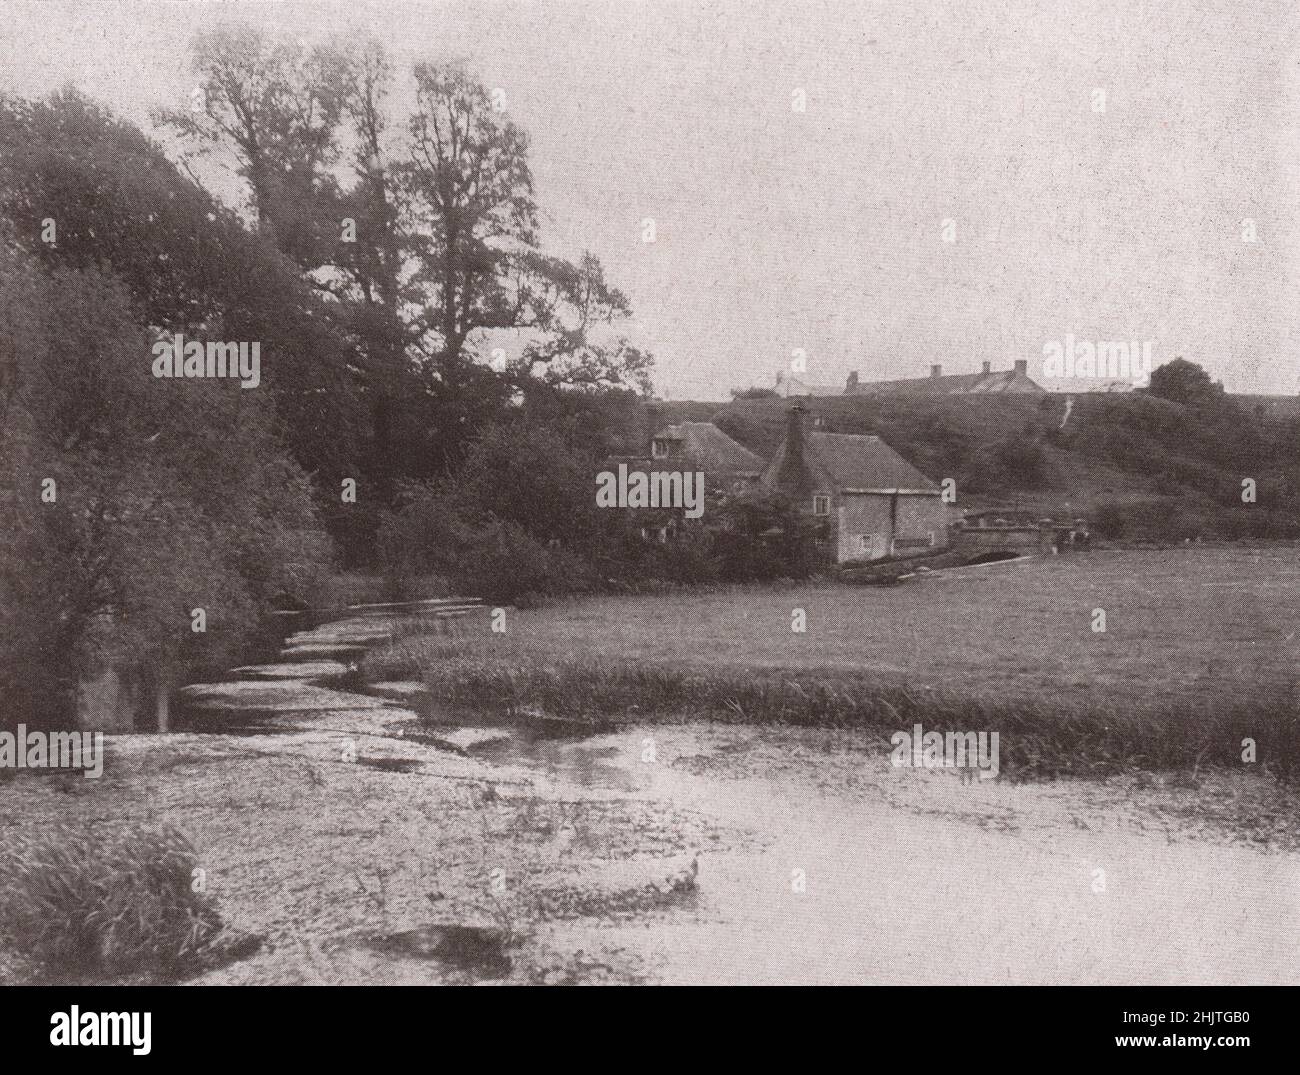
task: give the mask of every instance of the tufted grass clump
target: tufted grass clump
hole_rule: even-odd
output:
[[[221,920],[210,897],[193,889],[197,857],[186,837],[170,827],[155,831],[138,827],[115,833],[88,832],[64,823],[26,834],[11,827],[0,850],[0,935],[32,979],[55,981],[138,980],[176,980],[198,970],[223,930]]]

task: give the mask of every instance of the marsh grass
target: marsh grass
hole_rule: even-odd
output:
[[[521,716],[539,710],[551,716],[590,722],[698,719],[811,727],[858,728],[876,733],[884,740],[919,723],[928,731],[998,731],[1002,772],[1023,779],[1107,775],[1136,770],[1196,770],[1210,765],[1241,766],[1242,739],[1254,739],[1259,756],[1279,778],[1294,780],[1294,759],[1300,756],[1300,725],[1283,697],[1246,697],[1229,707],[1190,713],[1183,701],[1124,713],[1105,705],[1088,706],[1072,699],[1007,700],[933,689],[914,689],[881,683],[870,675],[839,670],[682,669],[640,661],[612,664],[581,658],[505,658],[472,653],[469,643],[448,642],[420,656],[399,650],[365,669],[379,678],[418,675],[435,700],[453,706]]]
[[[11,830],[0,853],[0,934],[33,978],[46,981],[175,980],[197,970],[214,950],[222,931],[222,922],[210,898],[191,889],[197,861],[193,848],[181,834],[169,827],[159,831],[136,828],[112,834],[92,833],[71,825],[56,825],[32,834]]]
[[[1300,588],[1268,586],[1270,576],[1294,569],[1286,552],[1218,551],[1105,555],[1021,565],[998,574],[972,573],[968,582],[887,589],[803,585],[660,597],[588,599],[508,616],[508,634],[491,634],[485,622],[462,637],[409,636],[367,656],[362,669],[366,679],[419,679],[438,703],[519,717],[536,712],[588,722],[700,719],[870,730],[887,750],[889,736],[919,723],[929,732],[998,731],[1002,772],[1022,779],[1175,771],[1192,778],[1209,766],[1265,770],[1289,784],[1300,782],[1300,690],[1284,640],[1300,610]],[[1093,635],[1086,622],[1096,604],[1111,612],[1110,633]],[[789,610],[797,605],[808,610],[808,635],[791,635]],[[1254,742],[1255,764],[1243,760],[1246,739]]]

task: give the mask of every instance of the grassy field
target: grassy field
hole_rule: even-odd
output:
[[[460,641],[415,636],[370,659],[370,678],[415,675],[445,701],[478,706],[536,707],[582,718],[689,716],[902,728],[917,719],[934,729],[999,729],[1020,770],[1040,773],[1239,762],[1241,738],[1255,738],[1270,769],[1289,773],[1297,758],[1296,710],[1300,701],[1300,560],[1294,548],[1188,548],[1172,550],[1102,552],[950,572],[928,580],[888,588],[802,585],[656,597],[591,599],[508,615],[506,634],[490,634],[486,621]],[[791,631],[795,608],[805,611],[806,632]],[[1105,611],[1105,633],[1092,630],[1097,608]]]

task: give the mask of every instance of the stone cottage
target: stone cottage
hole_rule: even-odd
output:
[[[660,467],[667,465],[704,471],[707,489],[721,494],[738,493],[757,481],[765,468],[763,460],[730,437],[711,422],[687,421],[662,427],[653,434],[651,445],[651,463]]]
[[[826,522],[819,543],[823,557],[833,563],[880,559],[947,545],[952,512],[942,499],[942,489],[876,436],[804,431],[804,410],[796,404],[788,413],[786,436],[760,478],[763,487],[788,493],[806,514]]]

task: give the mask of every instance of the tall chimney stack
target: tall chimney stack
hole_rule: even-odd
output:
[[[859,378],[858,371],[854,370],[849,373],[846,384],[846,390],[851,391],[856,388],[859,382]]]
[[[942,375],[942,369],[941,364],[931,364],[931,379],[939,379]]]
[[[1027,376],[1027,360],[1022,359],[1014,360],[1014,371],[1017,376]]]
[[[986,375],[990,374],[991,370],[991,362],[986,360],[982,362],[982,374]]]
[[[802,420],[804,409],[801,405],[795,404],[789,408],[787,418],[787,441],[790,448],[799,451],[802,455],[802,442],[803,424]]]
[[[777,484],[791,491],[800,492],[804,476],[803,408],[796,404],[789,408],[787,416],[787,427],[784,458],[777,479]]]

